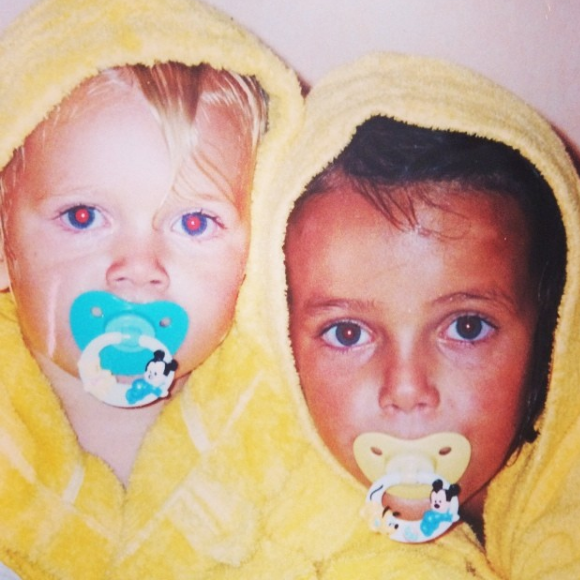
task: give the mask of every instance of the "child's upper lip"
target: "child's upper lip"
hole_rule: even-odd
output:
[[[374,431],[400,439],[411,440],[418,439],[442,432],[456,432],[461,433],[461,431],[454,426],[449,424],[445,424],[440,420],[431,420],[415,415],[414,417],[412,413],[402,417],[392,418],[386,418],[383,422],[382,426],[376,429],[366,429],[367,432]]]
[[[112,290],[106,290],[116,296],[128,302],[135,304],[145,304],[162,300],[167,301],[174,301],[166,295],[166,291],[161,291],[155,290],[154,286],[147,288],[142,288],[118,291]]]

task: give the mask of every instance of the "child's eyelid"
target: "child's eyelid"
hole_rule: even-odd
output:
[[[104,215],[106,213],[103,207],[98,204],[85,202],[71,202],[59,206],[56,210],[57,215],[62,215],[74,209],[81,208],[85,208],[96,211]]]
[[[228,228],[229,225],[234,223],[243,218],[243,213],[236,205],[222,199],[216,200],[210,199],[208,200],[204,199],[196,206],[192,204],[189,208],[182,206],[181,214],[199,212],[215,221],[216,224],[223,228]]]
[[[479,319],[483,322],[495,328],[499,326],[496,320],[497,317],[491,315],[487,312],[482,312],[481,310],[471,309],[459,310],[461,311],[456,310],[439,318],[438,326],[442,328],[450,327],[453,324],[462,319],[471,318]]]
[[[220,214],[204,207],[192,207],[194,208],[180,209],[179,211],[175,212],[172,219],[172,223],[177,223],[185,217],[192,215],[199,215],[204,217],[213,221],[218,225],[222,226]]]
[[[225,227],[224,226],[224,223],[222,218],[220,214],[205,209],[203,210],[198,211],[200,212],[195,212],[202,215],[206,218],[212,220],[215,224],[221,228]]]

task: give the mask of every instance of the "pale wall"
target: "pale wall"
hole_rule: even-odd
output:
[[[580,150],[580,35],[577,30],[580,23],[580,1],[576,0],[210,0],[260,36],[311,84],[330,68],[372,50],[392,50],[443,57],[474,68],[514,91],[538,109]],[[31,4],[33,0],[0,0],[0,27],[5,26],[20,10]]]

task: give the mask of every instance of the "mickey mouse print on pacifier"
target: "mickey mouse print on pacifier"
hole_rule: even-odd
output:
[[[119,407],[137,407],[149,404],[161,398],[167,397],[177,368],[173,355],[184,341],[188,327],[188,316],[184,309],[175,303],[167,301],[158,301],[142,304],[129,302],[105,291],[89,291],[76,298],[70,310],[70,323],[73,336],[82,353],[78,362],[79,375],[86,391],[107,404]],[[123,383],[119,377],[136,377]]]
[[[406,543],[418,543],[430,541],[442,535],[459,519],[459,486],[457,482],[468,466],[471,454],[471,445],[465,437],[457,433],[436,433],[420,439],[413,440],[397,439],[384,433],[362,433],[355,441],[353,448],[356,462],[366,477],[373,482],[368,491],[362,514],[373,531],[382,533],[394,540]],[[385,496],[387,492],[391,495],[407,499],[430,499],[430,509],[426,510],[420,520],[406,520],[386,505]]]

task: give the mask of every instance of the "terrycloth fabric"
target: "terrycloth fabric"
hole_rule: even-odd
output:
[[[296,556],[299,552],[323,578],[433,578],[498,577],[519,579],[580,578],[580,537],[574,524],[580,515],[580,504],[575,486],[580,469],[580,376],[580,355],[576,329],[580,326],[579,287],[580,258],[579,181],[562,144],[545,121],[518,99],[491,82],[463,68],[427,58],[377,53],[333,72],[315,87],[307,99],[305,125],[276,182],[276,196],[266,201],[272,226],[260,246],[263,263],[265,312],[270,316],[271,339],[278,351],[282,370],[292,380],[296,411],[312,442],[310,453],[279,500],[272,516],[271,531]],[[541,435],[534,445],[527,445],[510,468],[505,468],[491,488],[485,516],[487,541],[485,550],[478,543],[465,523],[430,544],[402,546],[370,532],[357,515],[367,491],[344,471],[324,447],[315,430],[300,389],[289,344],[283,247],[288,215],[307,183],[340,153],[352,137],[357,126],[377,114],[424,127],[476,134],[511,145],[536,166],[553,190],[562,212],[569,246],[568,275],[554,350],[554,364],[546,410],[539,424]]]
[[[285,420],[287,390],[281,389],[274,369],[255,336],[259,338],[249,304],[252,293],[250,279],[240,298],[236,324],[224,342],[203,366],[195,372],[182,392],[170,402],[146,438],[126,491],[103,461],[82,451],[57,398],[22,341],[10,294],[0,296],[0,468],[0,561],[24,579],[54,578],[71,580],[204,577],[204,571],[218,565],[237,566],[252,556],[255,537],[260,533],[260,506],[284,479],[283,450],[268,463],[257,461],[273,439],[292,447],[293,429]],[[303,104],[296,76],[262,45],[222,14],[193,0],[46,0],[34,6],[8,29],[0,43],[0,167],[4,167],[14,151],[50,110],[84,80],[105,68],[127,64],[175,61],[190,65],[202,63],[256,77],[269,97],[268,130],[260,148],[253,192],[254,201],[267,194],[273,166],[280,161],[301,118]]]

